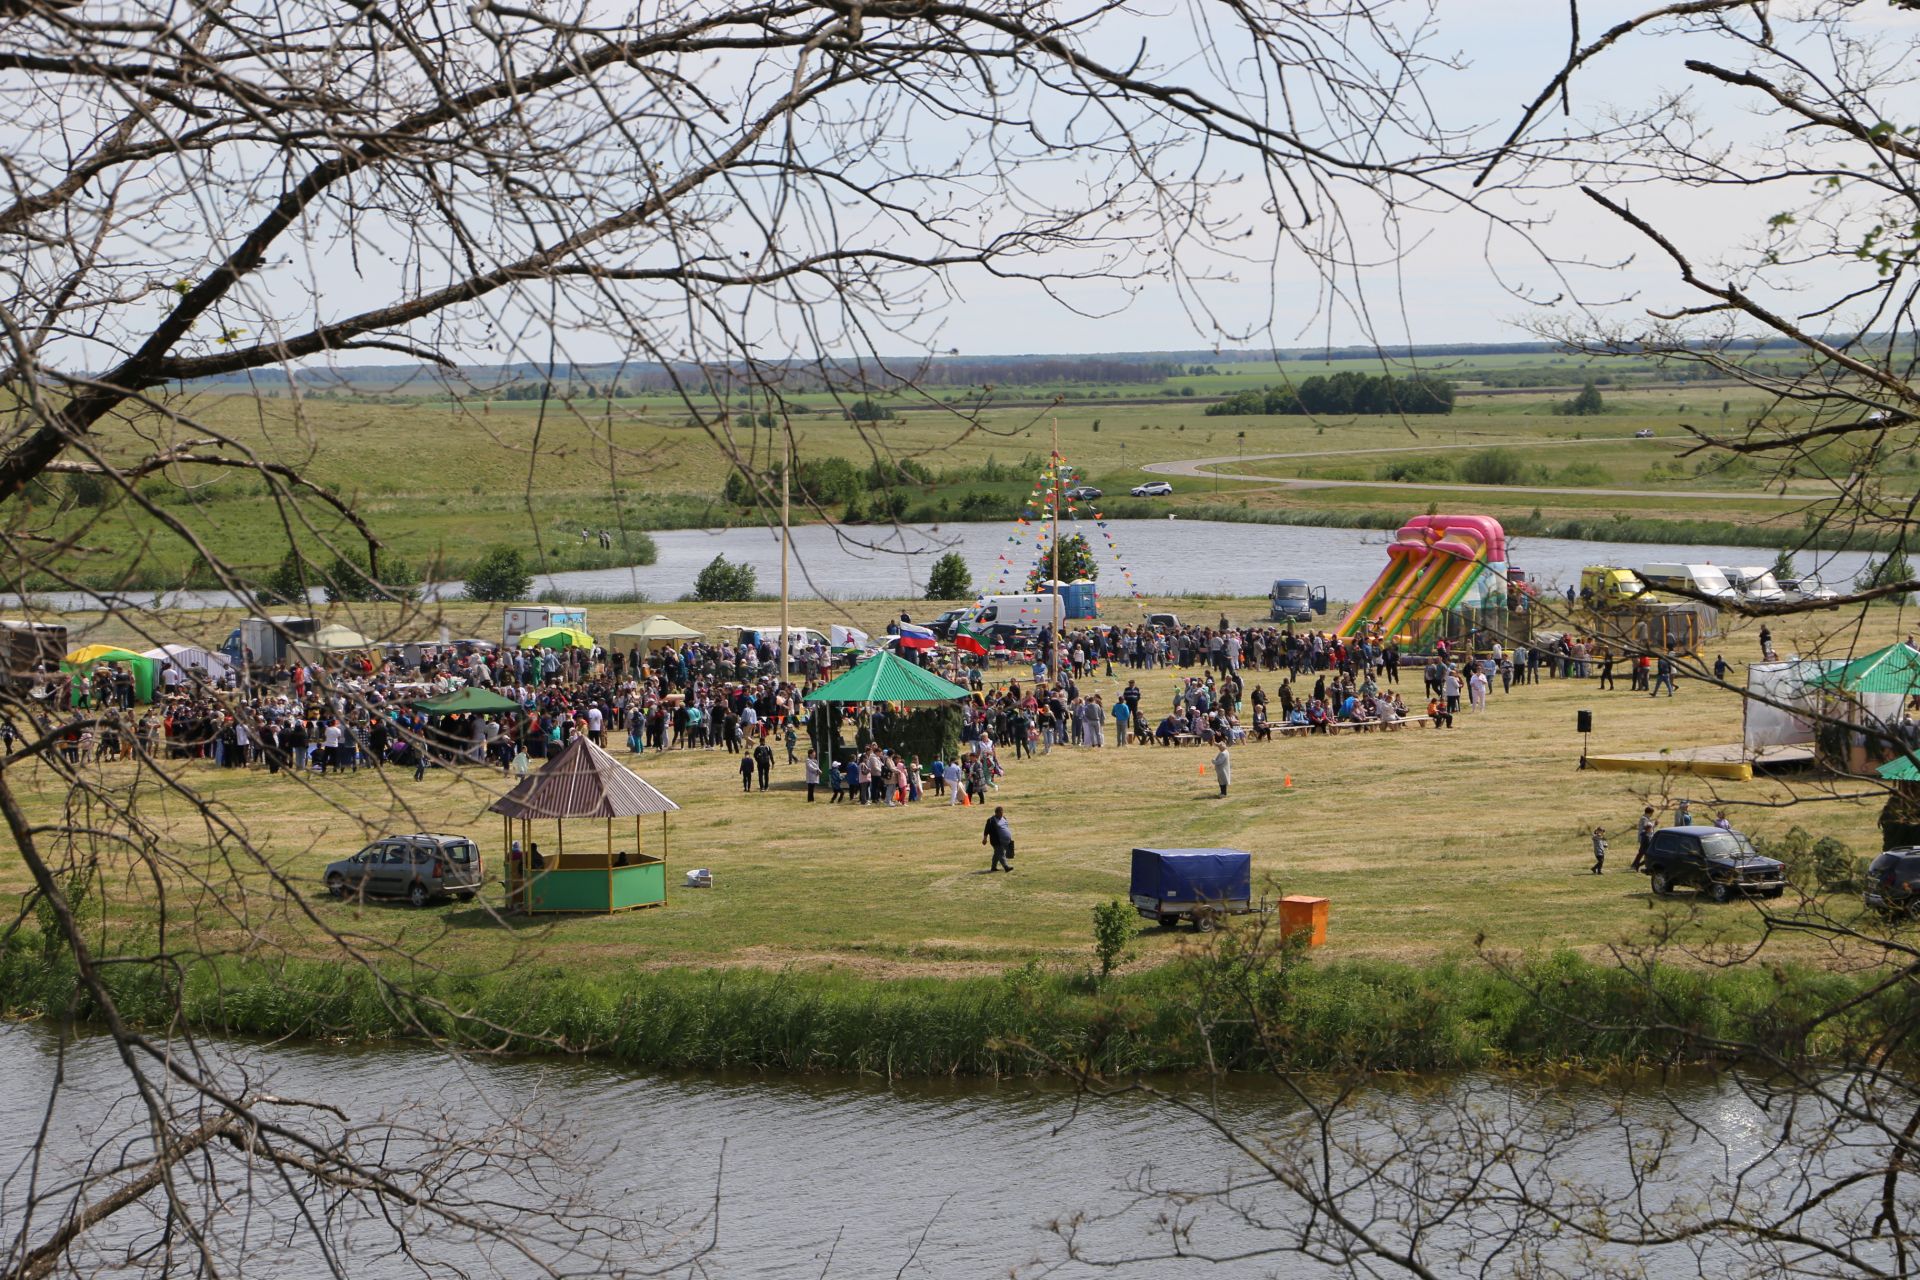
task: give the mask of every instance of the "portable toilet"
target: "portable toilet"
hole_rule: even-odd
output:
[[[1067,584],[1061,589],[1064,599],[1066,616],[1071,619],[1090,619],[1098,617],[1097,596],[1097,585],[1092,579],[1081,579]]]

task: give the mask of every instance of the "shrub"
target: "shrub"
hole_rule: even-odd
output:
[[[1552,479],[1559,485],[1570,487],[1598,487],[1607,484],[1611,479],[1610,474],[1603,468],[1593,462],[1579,462],[1565,466],[1553,474]]]
[[[1060,539],[1058,562],[1060,582],[1098,579],[1098,567],[1094,554],[1084,535],[1072,534]],[[1043,556],[1040,563],[1028,575],[1026,589],[1030,592],[1039,591],[1040,583],[1052,577],[1054,561],[1050,553]]]
[[[258,587],[257,593],[262,601],[269,604],[305,604],[309,602],[308,587],[310,577],[305,563],[296,549],[289,548],[279,563]]]
[[[1451,481],[1456,478],[1457,472],[1451,460],[1443,457],[1427,457],[1391,461],[1376,470],[1376,479],[1404,483],[1431,483]]]
[[[64,482],[68,504],[78,508],[99,508],[106,504],[108,493],[106,481],[98,474],[79,472],[65,475]]]
[[[418,576],[407,562],[397,557],[387,556],[382,562],[378,580],[373,579],[361,558],[336,555],[326,571],[324,587],[326,599],[331,603],[354,601],[397,600],[411,599],[418,584]]]
[[[1136,911],[1116,900],[1111,900],[1093,908],[1094,951],[1099,965],[1099,978],[1104,979],[1128,959],[1127,948],[1136,933]]]
[[[963,557],[957,552],[948,552],[936,562],[929,576],[926,593],[927,600],[958,600],[970,598],[973,594],[970,572]]]
[[[518,548],[502,544],[488,548],[466,576],[465,595],[468,600],[486,602],[508,601],[524,598],[531,590],[532,574]]]
[[[694,598],[698,601],[743,601],[753,599],[757,589],[757,576],[751,565],[730,563],[722,554],[717,556],[700,571],[695,581]]]
[[[1461,478],[1470,483],[1486,485],[1509,485],[1521,483],[1525,475],[1525,464],[1517,453],[1507,448],[1498,447],[1472,453],[1460,466]]]
[[[1896,547],[1878,560],[1869,560],[1855,580],[1856,590],[1865,591],[1912,580],[1913,572],[1903,549]]]
[[[1558,403],[1553,406],[1553,413],[1557,415],[1570,416],[1588,416],[1601,414],[1607,411],[1602,397],[1593,379],[1589,376],[1580,392],[1570,399]]]

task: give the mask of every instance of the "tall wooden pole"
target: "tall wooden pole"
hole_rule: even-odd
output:
[[[1061,461],[1058,445],[1058,420],[1056,415],[1052,420],[1051,470],[1052,474],[1051,575],[1054,584],[1051,590],[1052,643],[1049,654],[1049,681],[1053,686],[1058,684],[1061,643],[1061,600],[1058,589],[1060,566],[1060,542],[1059,525],[1062,496]]]
[[[792,448],[790,424],[782,422],[781,427],[783,443],[783,458],[781,476],[782,501],[781,518],[780,614],[779,679],[784,685],[790,676],[789,589],[790,515],[790,493],[792,462]]]

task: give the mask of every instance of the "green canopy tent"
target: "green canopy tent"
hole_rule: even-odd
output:
[[[895,703],[913,707],[937,706],[965,700],[971,696],[970,691],[884,650],[806,696],[805,702],[812,704],[843,703]]]
[[[1909,695],[1920,691],[1920,653],[1904,643],[1895,643],[1813,677],[1807,681],[1808,686],[1849,693],[1888,694]]]
[[[1916,766],[1912,755],[1903,755],[1881,766],[1877,771],[1878,776],[1888,781],[1920,782],[1920,766]]]
[[[122,648],[96,644],[71,651],[60,663],[61,670],[70,676],[72,682],[71,705],[80,706],[87,697],[94,667],[103,662],[125,668],[132,676],[135,696],[138,702],[149,703],[153,701],[156,680],[157,664],[152,659]]]
[[[902,755],[917,755],[926,760],[949,758],[958,750],[960,723],[958,704],[972,696],[969,690],[884,650],[807,695],[806,702],[818,711],[809,719],[809,731],[827,759],[837,760],[839,725],[829,710],[831,704],[883,703],[903,705],[911,709],[906,717],[888,717],[886,730],[875,727],[875,738]]]
[[[519,703],[491,691],[473,686],[467,686],[458,690],[414,703],[414,708],[431,716],[458,714],[478,714],[490,712],[516,712],[522,709]]]
[[[560,626],[551,626],[528,631],[520,637],[518,648],[525,649],[541,648],[557,650],[571,648],[592,648],[595,642],[592,635],[576,628]]]
[[[1858,777],[1878,772],[1890,750],[1880,735],[1892,731],[1903,720],[1908,699],[1920,691],[1920,653],[1904,643],[1895,643],[1807,678],[1806,688],[1829,695],[1824,713],[1832,720],[1844,721],[1853,728],[1825,727],[1816,736],[1816,760],[1825,767]]]

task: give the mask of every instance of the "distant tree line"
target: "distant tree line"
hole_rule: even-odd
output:
[[[1452,382],[1418,375],[1402,379],[1389,375],[1371,375],[1345,370],[1330,377],[1316,375],[1293,385],[1270,387],[1239,392],[1204,409],[1208,416],[1335,414],[1451,414],[1456,394]]]

